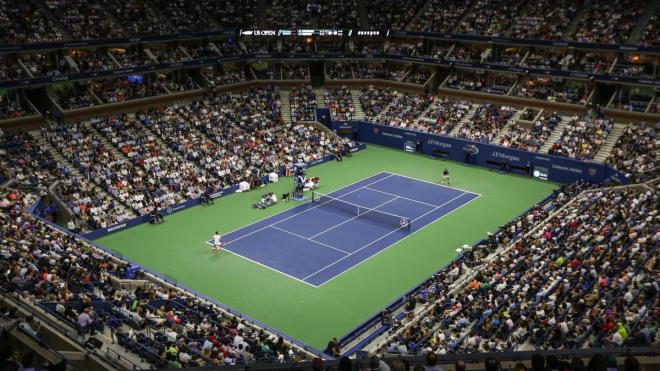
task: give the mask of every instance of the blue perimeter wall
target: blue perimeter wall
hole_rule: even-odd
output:
[[[528,162],[532,168],[539,167],[547,169],[548,181],[563,183],[569,183],[579,180],[583,180],[595,183],[607,183],[612,181],[623,184],[627,183],[626,177],[621,173],[603,164],[576,160],[568,158],[536,153],[489,144],[480,143],[453,137],[442,136],[379,124],[361,121],[332,121],[332,129],[337,131],[351,129],[354,135],[358,136],[360,142],[364,142],[396,148],[403,150],[407,143],[414,147],[418,139],[422,143],[422,154],[433,156],[436,149],[449,153],[443,158],[464,163],[466,159],[466,151],[473,153],[471,165],[499,169],[499,164],[504,160],[511,166],[527,167]]]

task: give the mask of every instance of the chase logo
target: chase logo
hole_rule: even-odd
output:
[[[479,152],[479,148],[476,146],[472,144],[467,144],[469,145],[465,145],[463,148],[464,151],[469,153],[472,155],[477,155]]]
[[[166,210],[167,213],[170,214],[174,212],[172,211],[174,211],[172,207],[168,207]]]
[[[595,176],[597,173],[598,172],[596,168],[588,168],[588,174],[592,176]]]

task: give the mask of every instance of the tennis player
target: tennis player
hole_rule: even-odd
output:
[[[213,242],[212,250],[216,251],[220,251],[221,248],[224,243],[222,240],[222,236],[216,231],[212,238]]]
[[[442,184],[448,185],[450,184],[449,171],[446,169],[444,169],[443,174]]]

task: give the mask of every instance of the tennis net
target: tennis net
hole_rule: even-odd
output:
[[[316,192],[313,192],[311,202],[323,207],[328,207],[345,212],[351,215],[367,218],[371,220],[392,226],[401,229],[410,230],[411,224],[411,218],[397,215],[370,208],[349,202],[330,196]]]

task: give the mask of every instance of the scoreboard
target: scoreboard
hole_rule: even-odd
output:
[[[239,36],[277,37],[281,36],[286,37],[312,37],[316,36],[339,37],[370,37],[389,36],[390,30],[355,30],[319,29],[279,29],[275,30],[257,29],[252,29],[248,30],[240,29]]]

